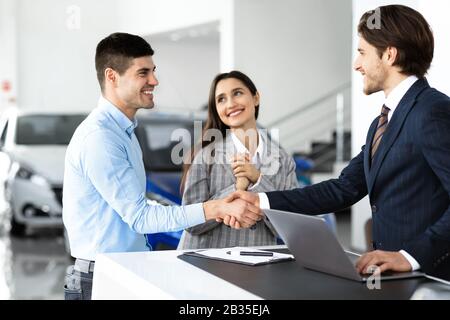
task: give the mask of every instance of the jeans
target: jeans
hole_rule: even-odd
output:
[[[85,273],[74,270],[74,266],[72,265],[67,268],[66,273],[64,288],[64,292],[65,300],[91,300],[93,272]]]

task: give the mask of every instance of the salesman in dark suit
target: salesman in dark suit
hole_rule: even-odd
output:
[[[259,205],[262,209],[269,208],[309,214],[318,214],[336,211],[351,206],[368,194],[371,202],[373,225],[373,251],[362,255],[356,266],[359,272],[366,273],[371,265],[379,265],[381,273],[386,270],[405,271],[420,269],[428,273],[446,277],[450,276],[450,98],[430,87],[424,76],[429,68],[433,57],[434,43],[432,31],[423,16],[411,8],[399,5],[380,6],[375,12],[381,13],[381,24],[377,28],[370,20],[374,11],[363,14],[358,27],[359,37],[358,57],[354,63],[354,69],[364,76],[364,93],[368,95],[383,90],[386,98],[380,115],[372,123],[368,132],[366,143],[361,152],[351,161],[338,178],[300,189],[254,194],[247,192],[238,192],[233,195]],[[224,223],[235,225],[234,219],[226,217]]]

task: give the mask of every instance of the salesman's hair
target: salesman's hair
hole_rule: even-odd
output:
[[[374,10],[364,13],[361,18],[358,27],[358,32],[360,36],[377,49],[380,59],[388,47],[395,47],[398,52],[394,65],[399,66],[405,75],[414,75],[420,78],[424,77],[430,67],[433,58],[434,50],[434,37],[430,26],[423,16],[417,11],[409,7],[401,5],[389,5],[385,6],[381,6]],[[377,17],[379,21],[379,25],[374,25],[372,18]]]
[[[153,56],[154,51],[148,42],[139,36],[126,33],[113,33],[99,42],[96,49],[95,62],[97,76],[102,92],[104,89],[105,71],[108,67],[116,71],[121,75],[130,67],[132,59],[147,56]]]

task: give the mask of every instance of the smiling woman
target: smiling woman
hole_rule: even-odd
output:
[[[241,81],[235,78],[229,78],[221,81],[217,84],[216,91],[216,97],[215,99],[217,112],[222,122],[229,127],[235,129],[241,129],[245,130],[249,129],[256,128],[256,111],[259,106],[259,93],[257,92],[252,93]]]
[[[223,198],[236,190],[251,190],[255,192],[292,189],[298,185],[295,170],[295,164],[292,158],[276,143],[272,140],[265,130],[257,129],[256,121],[258,116],[260,105],[260,95],[251,79],[240,71],[232,71],[217,75],[211,84],[208,106],[208,118],[203,131],[201,144],[198,153],[192,152],[192,164],[185,165],[182,187],[184,189],[183,204],[189,204],[214,199]],[[239,230],[231,229],[220,221],[208,221],[202,224],[184,230],[178,249],[210,248],[209,247],[253,246],[272,245],[277,243],[277,235],[269,221],[264,219],[251,228]],[[211,141],[212,135],[216,139]]]

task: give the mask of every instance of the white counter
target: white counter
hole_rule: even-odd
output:
[[[94,274],[92,299],[145,299],[149,300],[153,299],[216,300],[258,300],[262,298],[218,277],[177,258],[183,251],[170,250],[172,251],[162,251],[101,254],[97,256]],[[415,300],[430,299],[450,299],[450,286],[437,282],[427,282],[417,288],[411,299]],[[269,247],[257,247],[263,249],[286,248],[286,246],[271,246]]]
[[[253,300],[261,298],[230,283],[218,277],[204,271],[177,258],[183,251],[169,250],[171,251],[163,251],[101,254],[97,256],[94,274],[92,299],[199,299],[206,300],[211,299],[224,300],[228,299],[239,300],[244,299]]]

